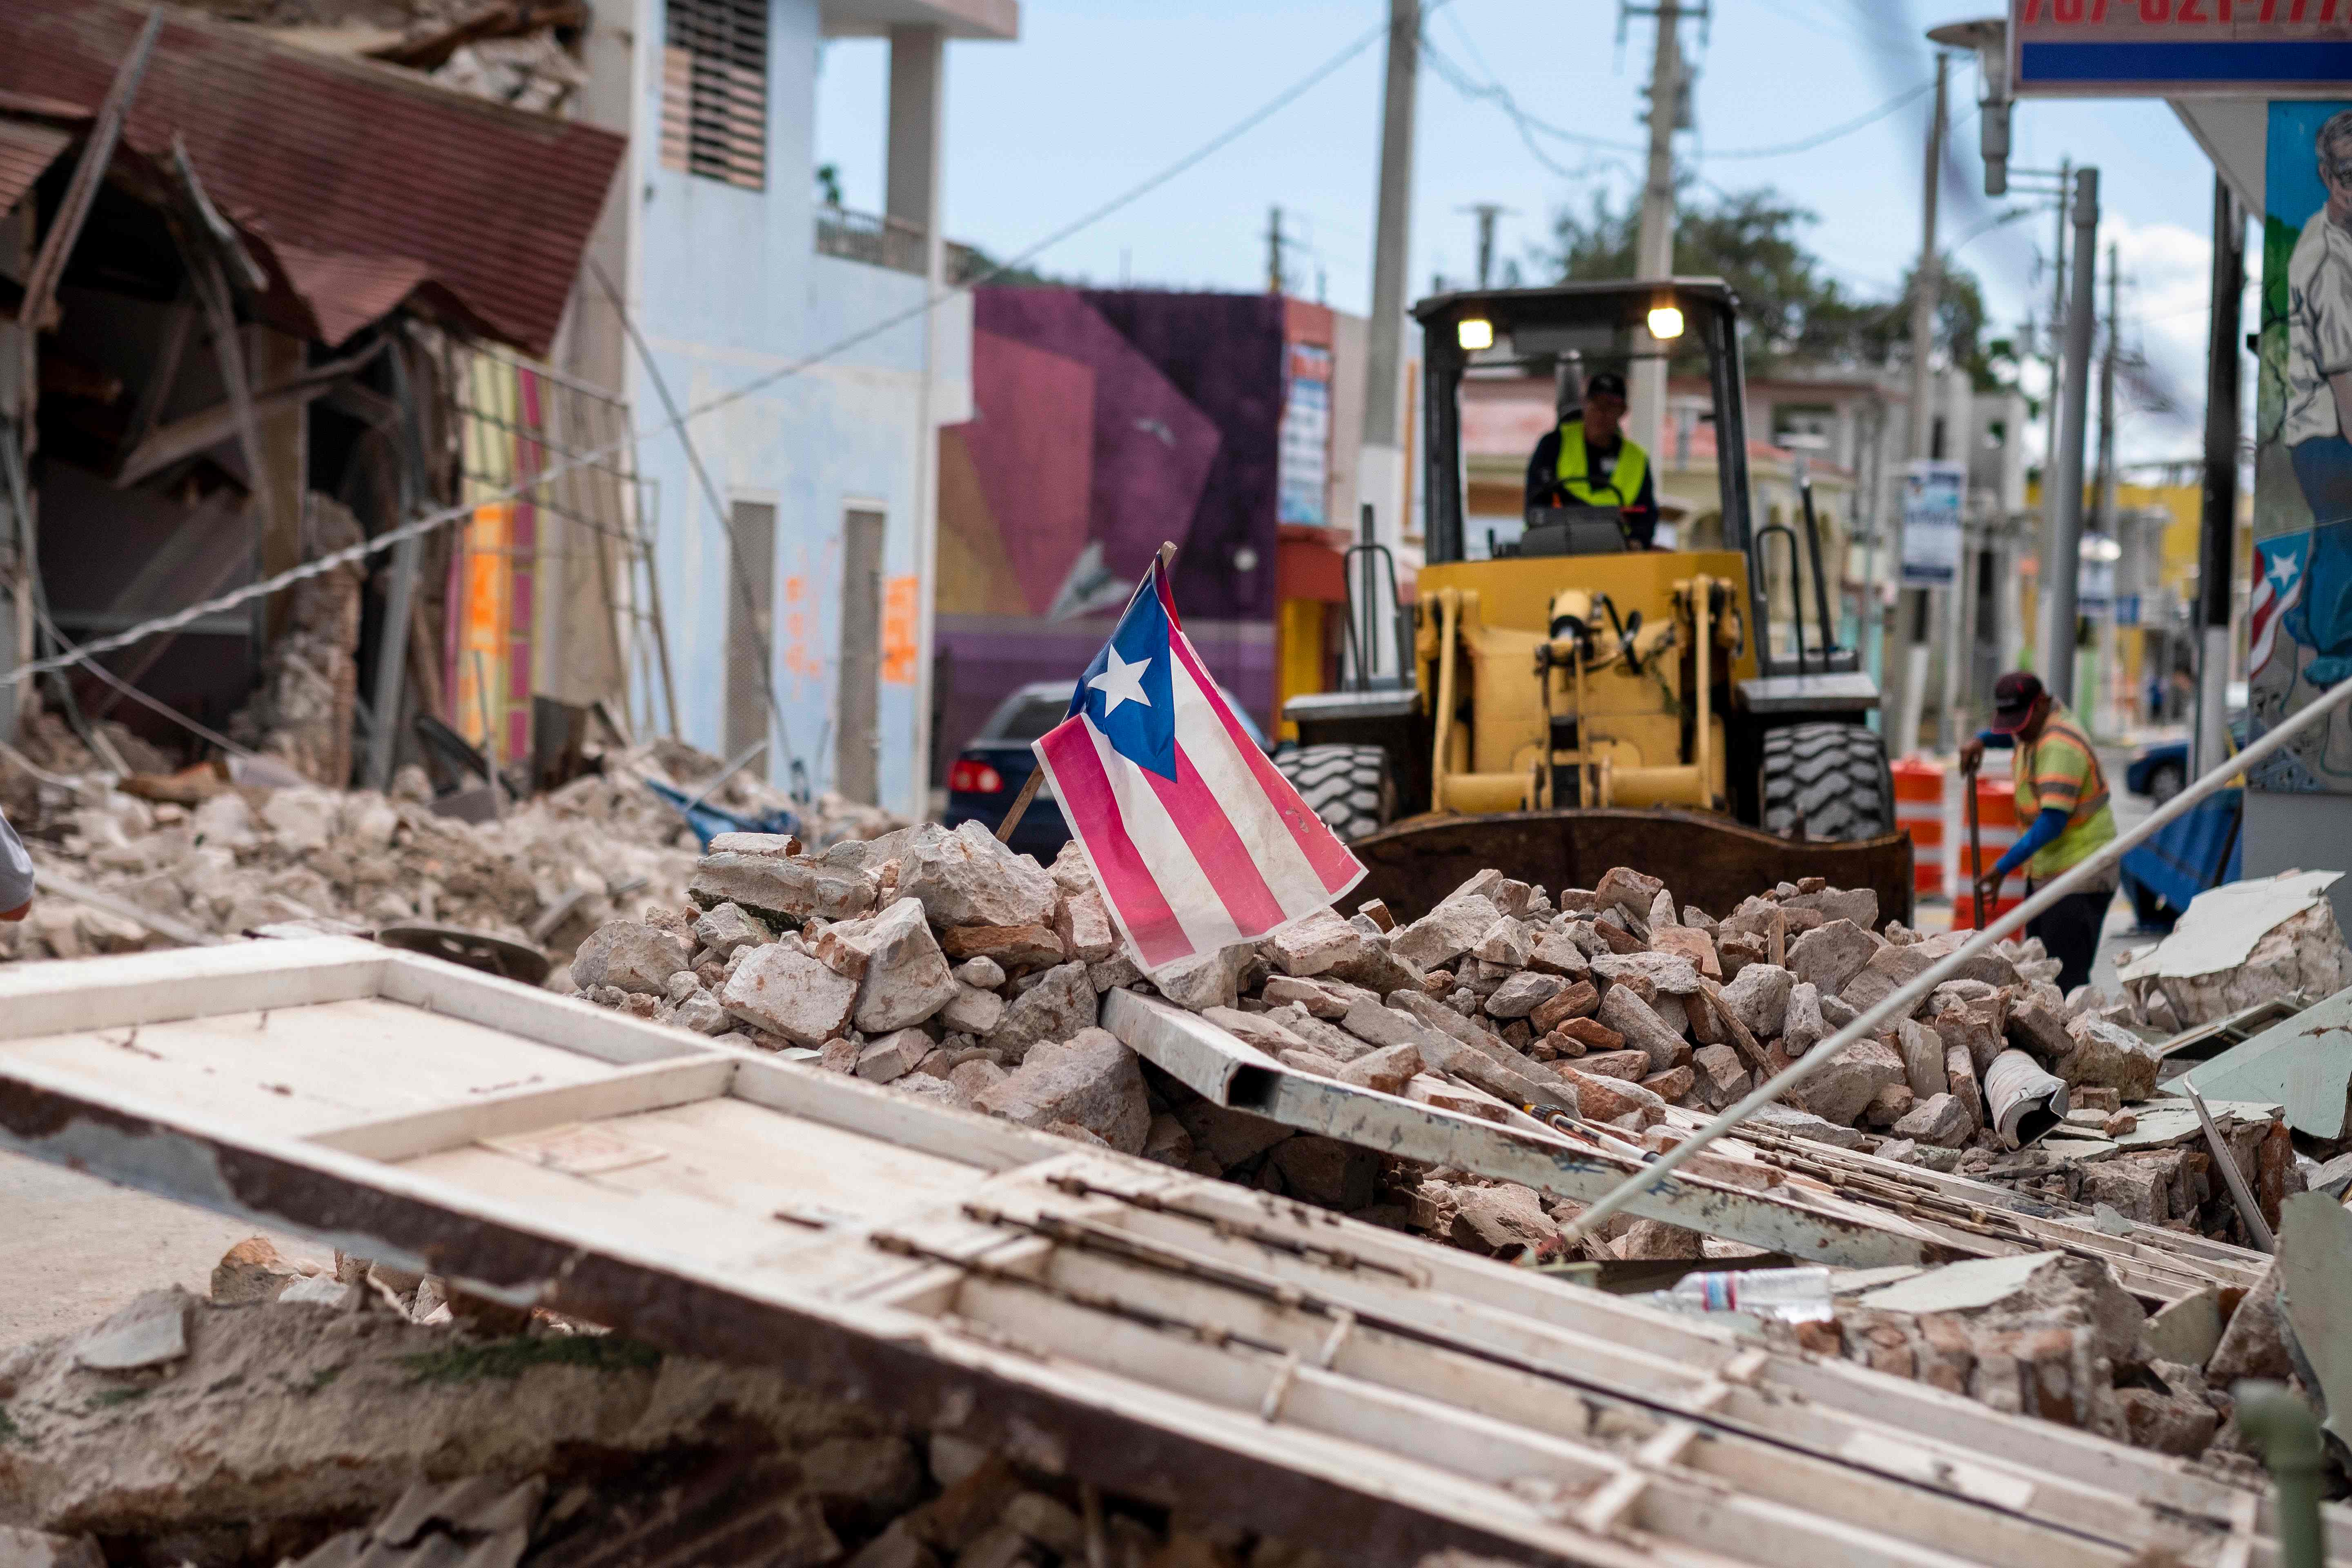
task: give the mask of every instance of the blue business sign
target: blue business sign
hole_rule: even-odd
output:
[[[2352,0],[2010,0],[2011,81],[2017,95],[2257,96],[2340,95],[2352,74]]]

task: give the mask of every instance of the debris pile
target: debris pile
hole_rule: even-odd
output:
[[[720,770],[719,760],[668,741],[603,756],[602,769],[478,824],[438,813],[424,770],[403,767],[387,794],[236,782],[245,766],[116,774],[47,715],[22,752],[0,748],[0,802],[43,869],[111,896],[107,910],[53,896],[38,899],[26,922],[0,926],[0,961],[135,951],[170,942],[134,916],[143,910],[172,928],[226,936],[282,922],[329,922],[362,931],[411,923],[464,928],[543,949],[560,962],[600,924],[640,899],[681,900],[695,867],[698,845],[678,814],[646,787],[651,779],[698,794]],[[711,789],[710,803],[747,815],[793,807],[818,840],[887,829],[887,815],[829,796],[810,809],[740,772]],[[158,761],[130,752],[123,760],[135,768]]]
[[[517,1325],[466,1315],[425,1326],[395,1310],[376,1279],[341,1286],[325,1275],[270,1298],[199,1300],[174,1289],[146,1293],[90,1330],[0,1352],[0,1561],[240,1568],[463,1561],[476,1568],[615,1568],[660,1562],[915,1568],[950,1562],[998,1565],[1194,1563],[1235,1568],[1315,1568],[1315,1554],[1139,1500],[1101,1495],[944,1433],[910,1433],[883,1406],[811,1394],[775,1372],[685,1358],[541,1313]],[[275,1258],[257,1238],[231,1273]]]

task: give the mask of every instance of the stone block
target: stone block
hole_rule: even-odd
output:
[[[994,990],[1003,985],[1007,977],[1003,967],[994,959],[984,956],[976,956],[966,960],[954,969],[955,977],[962,984],[984,990]]]
[[[1051,926],[1059,893],[1052,876],[1029,857],[1013,853],[980,823],[968,822],[935,840],[911,844],[900,860],[899,893],[920,900],[932,923],[943,929],[966,926]]]
[[[1335,1020],[1344,1016],[1349,1007],[1360,999],[1377,1002],[1379,997],[1360,987],[1327,978],[1307,978],[1280,974],[1269,976],[1260,994],[1271,1005],[1297,1005],[1318,1017]]]
[[[1371,1051],[1344,1064],[1336,1075],[1343,1082],[1389,1094],[1403,1094],[1405,1085],[1423,1069],[1423,1061],[1415,1044],[1404,1043]]]
[[[1461,1187],[1452,1190],[1454,1211],[1448,1238],[1457,1247],[1499,1258],[1516,1258],[1526,1252],[1544,1256],[1559,1248],[1559,1227],[1545,1212],[1539,1196],[1533,1189],[1515,1184],[1501,1184],[1486,1187]]]
[[[1476,944],[1502,916],[1493,900],[1479,895],[1456,896],[1438,905],[1427,915],[1396,933],[1390,944],[1389,952],[1424,970],[1455,960]]]
[[[1261,951],[1285,976],[1300,977],[1324,974],[1338,966],[1363,957],[1370,946],[1370,939],[1332,910],[1325,907],[1276,929],[1260,944]]]
[[[995,992],[959,982],[957,992],[936,1016],[948,1029],[979,1037],[988,1036],[1001,1025],[1008,1005],[1003,997]]]
[[[1692,1092],[1696,1083],[1696,1075],[1692,1068],[1686,1065],[1642,1078],[1639,1081],[1642,1086],[1669,1103],[1678,1103]]]
[[[1093,1132],[1111,1147],[1129,1153],[1140,1152],[1152,1119],[1138,1058],[1112,1035],[1097,1027],[1083,1027],[1066,1042],[1044,1040],[1031,1047],[1022,1064],[1003,1080],[973,1097],[975,1109],[1038,1129],[1055,1121],[1070,1121]],[[1069,966],[1083,979],[1083,966]]]
[[[1935,1030],[1906,1018],[1896,1025],[1895,1045],[1905,1064],[1906,1079],[1916,1098],[1922,1100],[1948,1091],[1947,1051],[1941,1036]]]
[[[1067,1041],[1097,1021],[1099,997],[1087,977],[1087,965],[1073,963],[1055,966],[1015,999],[985,1042],[990,1047],[1018,1054],[1043,1041]]]
[[[1822,994],[1813,984],[1801,981],[1791,987],[1784,1012],[1781,1047],[1791,1059],[1802,1055],[1833,1032],[1824,1016]]]
[[[668,931],[642,921],[624,920],[606,922],[583,941],[572,963],[574,984],[583,989],[609,984],[626,992],[658,996],[666,994],[672,974],[689,968],[691,954],[685,941]]]
[[[811,919],[841,920],[858,918],[872,910],[878,896],[878,882],[863,869],[772,854],[715,850],[699,862],[688,887],[694,904],[707,910],[730,901],[746,912],[780,928],[797,926]]]
[[[831,967],[861,982],[854,1016],[856,1027],[869,1035],[882,1034],[924,1021],[958,995],[959,987],[918,900],[903,897],[869,919],[829,924],[818,938],[815,955]]]
[[[2053,1070],[2070,1084],[2084,1084],[2114,1089],[2126,1103],[2145,1100],[2152,1095],[2161,1058],[2157,1047],[2123,1027],[2089,1015],[2074,1019],[2066,1030],[2071,1048],[2053,1065]]]
[[[1486,1000],[1484,1006],[1489,1016],[1505,1019],[1525,1017],[1568,989],[1568,982],[1560,976],[1522,970],[1501,983]]]
[[[1484,963],[1513,970],[1526,968],[1532,955],[1536,934],[1521,921],[1507,915],[1496,921],[1471,949],[1471,953]]]
[[[1744,964],[1733,979],[1721,989],[1724,1005],[1756,1038],[1761,1039],[1781,1035],[1796,978],[1790,969],[1761,963]]]
[[[1080,892],[1063,892],[1053,921],[1055,934],[1071,958],[1090,963],[1108,958],[1119,948],[1118,935],[1100,892],[1089,889]]]
[[[1251,944],[1236,944],[1161,967],[1150,974],[1153,985],[1171,1002],[1196,1012],[1216,1005],[1231,1007],[1238,1001],[1241,973],[1255,956]]]
[[[1797,981],[1811,984],[1826,994],[1841,994],[1849,982],[1866,966],[1876,951],[1885,945],[1869,931],[1843,920],[1836,920],[1808,931],[1787,944],[1788,967]]]
[[[1232,1007],[1213,1006],[1202,1010],[1202,1016],[1247,1044],[1270,1055],[1278,1055],[1281,1051],[1310,1048],[1311,1042],[1285,1027],[1269,1015],[1246,1013]]]
[[[1654,1071],[1664,1071],[1687,1060],[1692,1047],[1679,1034],[1668,1028],[1656,1013],[1622,984],[1611,986],[1602,998],[1597,1015],[1598,1021],[1623,1037],[1628,1044],[1647,1053]]]
[[[1531,1027],[1539,1032],[1551,1032],[1570,1019],[1589,1016],[1597,1009],[1600,1000],[1599,991],[1591,981],[1578,980],[1562,987],[1538,1005],[1528,1015]]]
[[[1555,1032],[1573,1039],[1590,1052],[1610,1052],[1623,1049],[1626,1037],[1596,1019],[1589,1017],[1572,1017],[1564,1020],[1556,1026]]]
[[[801,1047],[818,1047],[847,1029],[860,984],[835,973],[795,943],[782,942],[751,951],[728,983],[719,1000],[730,1014]]]
[[[1830,1066],[1821,1068],[1790,1094],[1803,1110],[1840,1125],[1853,1126],[1881,1089],[1898,1084],[1907,1085],[1907,1076],[1902,1058],[1894,1050],[1874,1039],[1851,1041]]]
[[[777,933],[768,924],[731,902],[722,902],[703,912],[692,924],[693,936],[722,963],[740,948],[761,945],[774,941]]]
[[[947,958],[960,963],[986,956],[1006,973],[1065,962],[1066,954],[1060,939],[1047,924],[1002,926],[968,926],[948,929],[941,934],[940,944]]]
[[[1643,1129],[1665,1120],[1666,1101],[1634,1081],[1580,1072],[1580,1062],[1563,1066],[1562,1074],[1574,1088],[1580,1100],[1581,1115],[1588,1120],[1614,1123],[1623,1117],[1635,1117]]]
[[[878,1083],[889,1083],[910,1073],[933,1048],[932,1042],[919,1028],[904,1028],[871,1040],[860,1050],[855,1069],[856,1076]]]
[[[1957,1149],[1965,1144],[1976,1132],[1976,1121],[1959,1100],[1948,1092],[1939,1092],[1921,1098],[1892,1128],[1897,1137],[1937,1147]]]
[[[1599,956],[1591,961],[1593,976],[1612,985],[1644,984],[1657,994],[1683,996],[1700,991],[1699,971],[1685,958],[1659,950]]]
[[[1652,1068],[1647,1052],[1620,1049],[1612,1051],[1596,1051],[1576,1060],[1576,1068],[1586,1073],[1634,1082],[1650,1076]]]
[[[1738,1052],[1728,1046],[1708,1046],[1695,1050],[1691,1065],[1699,1091],[1710,1109],[1722,1110],[1747,1095],[1753,1088],[1752,1077]]]
[[[1700,975],[1720,980],[1723,973],[1715,942],[1707,932],[1686,925],[1676,924],[1663,927],[1653,925],[1653,948],[1659,952],[1685,959]]]
[[[1613,908],[1645,921],[1659,894],[1665,889],[1660,879],[1625,867],[1615,867],[1605,873],[1593,892],[1595,909]]]

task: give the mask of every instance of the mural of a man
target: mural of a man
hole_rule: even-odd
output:
[[[2320,655],[2305,674],[2315,685],[2327,685],[2352,670],[2352,109],[2332,114],[2320,125],[2313,142],[2326,200],[2305,223],[2289,260],[2285,409],[2282,432],[2299,486],[2314,517],[2315,531],[2300,601],[2289,616],[2288,632]]]

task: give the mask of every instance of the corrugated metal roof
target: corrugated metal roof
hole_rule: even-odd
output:
[[[46,125],[29,122],[0,120],[0,214],[9,213],[72,140],[71,132]]]
[[[266,238],[296,275],[303,267],[355,294],[311,300],[324,333],[408,278],[384,308],[420,284],[437,285],[495,335],[535,354],[546,353],[625,142],[596,127],[549,119],[454,93],[392,68],[320,55],[185,13],[171,13],[128,121],[127,139],[140,150],[160,154],[180,135],[206,189],[227,214]],[[113,0],[12,0],[0,9],[0,89],[98,104],[146,13]]]

